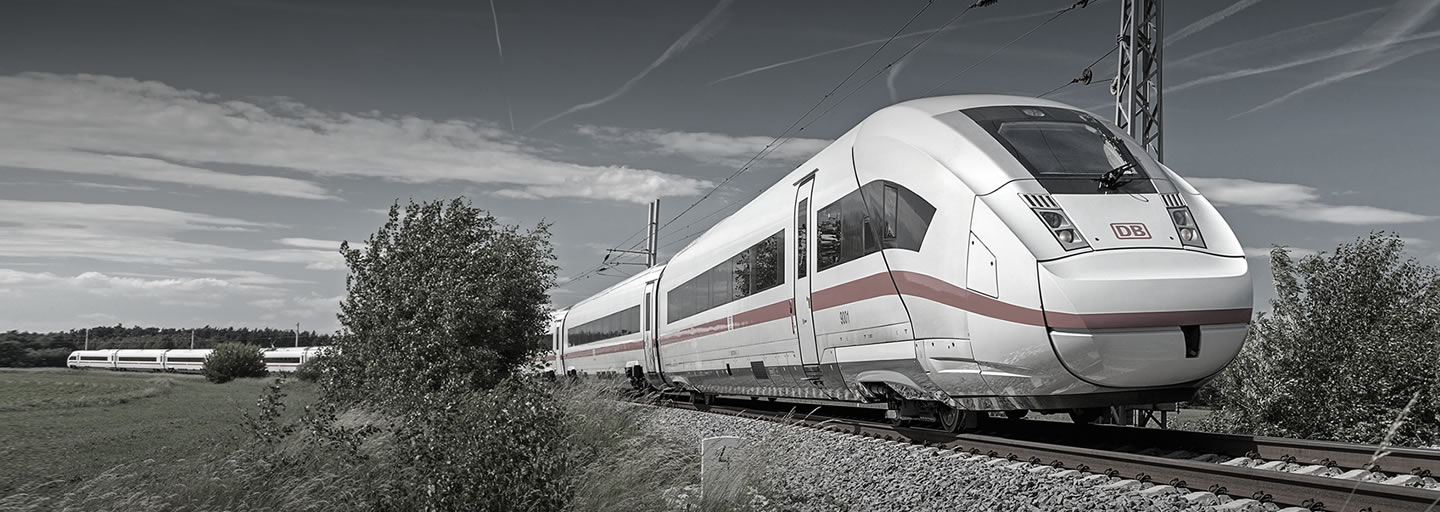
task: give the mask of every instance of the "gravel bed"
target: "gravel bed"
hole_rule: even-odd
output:
[[[680,409],[657,408],[646,426],[656,435],[698,447],[700,438],[727,435],[751,439],[746,470],[756,483],[745,501],[756,510],[815,511],[845,510],[862,511],[984,511],[1117,510],[1198,511],[1222,510],[1273,511],[1280,507],[1207,493],[1042,466],[815,429]],[[667,491],[667,495],[679,497],[677,510],[697,509],[686,497],[697,493],[693,488]]]

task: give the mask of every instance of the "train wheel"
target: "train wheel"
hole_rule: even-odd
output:
[[[1007,410],[1004,414],[1008,419],[1015,420],[1022,419],[1028,414],[1028,410]]]
[[[942,430],[953,433],[958,433],[964,429],[967,412],[960,409],[941,405],[937,411],[937,416]]]

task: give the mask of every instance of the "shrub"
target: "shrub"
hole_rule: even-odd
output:
[[[264,377],[267,372],[259,347],[253,345],[236,343],[225,343],[219,345],[206,357],[203,368],[204,377],[211,382],[218,383],[227,382],[236,378],[257,377]]]
[[[556,267],[546,224],[527,231],[500,224],[494,217],[458,198],[447,204],[440,201],[405,206],[403,217],[398,204],[392,205],[387,222],[359,250],[342,243],[341,250],[350,271],[339,317],[344,329],[336,344],[339,353],[332,358],[337,369],[322,379],[327,398],[364,401],[400,407],[426,402],[422,397],[431,392],[454,393],[482,390],[502,380],[539,351],[531,341],[544,333],[549,320],[549,288],[554,284]]]
[[[292,376],[299,380],[307,382],[315,382],[322,376],[322,369],[326,364],[322,357],[313,357],[298,365]]]
[[[1217,408],[1205,426],[1218,430],[1281,436],[1372,443],[1387,441],[1410,445],[1440,444],[1440,399],[1436,392],[1440,347],[1440,272],[1410,259],[1402,261],[1403,242],[1394,235],[1374,234],[1337,248],[1332,256],[1322,253],[1293,261],[1286,249],[1276,248],[1270,253],[1276,293],[1270,314],[1260,313],[1252,325],[1247,341],[1236,361],[1215,380],[1207,397]]]

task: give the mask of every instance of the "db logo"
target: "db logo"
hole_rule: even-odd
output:
[[[1146,226],[1141,223],[1113,223],[1109,225],[1118,239],[1150,239],[1151,236]]]

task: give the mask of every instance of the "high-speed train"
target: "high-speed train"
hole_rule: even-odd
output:
[[[1214,207],[1185,180],[1147,154],[1135,141],[1096,116],[1055,101],[1013,96],[963,95],[912,100],[879,110],[680,251],[664,266],[651,268],[553,315],[553,368],[573,374],[625,374],[641,385],[690,393],[701,399],[721,395],[890,403],[893,418],[931,419],[954,430],[982,411],[1067,411],[1084,422],[1110,407],[1184,401],[1237,356],[1252,314],[1252,285],[1241,245]]]
[[[92,368],[114,370],[182,372],[202,372],[205,360],[213,349],[107,349],[103,350],[75,350],[67,357],[67,367],[74,369]],[[259,349],[268,371],[285,373],[293,372],[304,362],[320,356],[328,347],[282,347]]]

